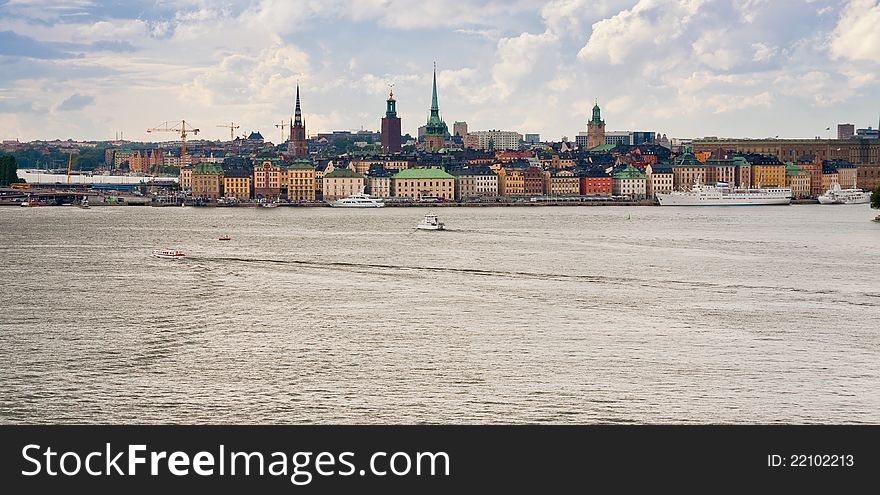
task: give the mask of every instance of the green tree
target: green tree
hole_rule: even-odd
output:
[[[880,209],[880,186],[877,186],[874,190],[871,196],[871,207],[875,209]]]
[[[21,179],[17,175],[17,167],[15,157],[11,155],[6,155],[1,157],[0,158],[0,186],[8,186],[14,183],[21,182]]]

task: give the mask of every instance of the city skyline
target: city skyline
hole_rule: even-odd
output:
[[[609,130],[654,130],[674,137],[829,137],[840,123],[853,123],[858,127],[877,126],[880,107],[870,96],[880,89],[880,45],[880,4],[875,0],[777,2],[720,0],[659,2],[654,0],[519,2],[470,1],[450,6],[394,1],[320,2],[228,2],[219,7],[183,3],[122,6],[87,0],[58,5],[40,0],[11,0],[0,10],[0,56],[11,75],[0,86],[0,138],[26,140],[63,138],[109,140],[119,131],[129,140],[156,141],[144,131],[162,121],[185,119],[201,129],[200,139],[228,139],[228,131],[215,125],[231,121],[241,124],[240,134],[258,130],[270,140],[278,120],[292,117],[296,82],[302,87],[303,112],[309,135],[340,129],[379,129],[392,82],[403,132],[415,135],[430,108],[431,64],[436,58],[444,121],[467,121],[471,130],[508,129],[556,140],[585,131],[597,97]]]

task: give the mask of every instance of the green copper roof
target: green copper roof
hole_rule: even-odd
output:
[[[704,167],[704,164],[699,161],[690,151],[690,150],[687,146],[684,152],[673,160],[673,166],[678,167]]]
[[[790,161],[785,163],[786,169],[786,176],[798,176],[807,175],[807,172],[804,171],[799,167]]]
[[[453,179],[454,177],[443,170],[438,168],[411,168],[402,170],[393,176],[394,179]]]
[[[613,177],[615,179],[645,179],[646,177],[645,173],[639,169],[632,166],[628,166],[621,171],[614,174]]]
[[[192,175],[223,175],[222,167],[218,164],[214,163],[207,163],[203,162],[196,165],[193,169]]]
[[[604,123],[601,119],[601,113],[600,108],[598,105],[598,101],[596,101],[596,103],[593,108],[592,111],[592,118],[590,122],[592,123],[599,124]]]
[[[363,178],[363,175],[346,168],[338,168],[323,177],[327,178]]]

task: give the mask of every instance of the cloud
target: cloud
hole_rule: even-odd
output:
[[[880,63],[880,9],[880,3],[876,0],[851,0],[843,9],[843,14],[832,35],[830,46],[832,55],[837,58]]]
[[[93,96],[80,94],[73,94],[62,102],[58,107],[58,111],[73,111],[80,110],[93,103],[94,103],[95,99]]]
[[[277,138],[276,122],[292,113],[294,85],[300,81],[309,134],[337,129],[378,128],[389,83],[393,82],[404,132],[412,132],[424,122],[430,101],[431,62],[437,60],[441,111],[446,121],[467,120],[472,129],[502,128],[557,138],[582,131],[597,96],[610,129],[650,129],[681,137],[700,135],[814,135],[816,123],[834,120],[873,123],[880,80],[878,0],[547,0],[462,0],[454,5],[411,0],[230,0],[220,3],[193,0],[149,2],[12,0],[0,10],[0,62],[6,70],[0,84],[1,137],[108,137],[120,130],[133,139],[157,139],[143,130],[161,121],[185,118],[201,128],[206,138],[228,138],[228,133],[212,124],[234,120],[246,128]]]

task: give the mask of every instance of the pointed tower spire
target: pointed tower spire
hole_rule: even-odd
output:
[[[431,108],[431,116],[437,115],[439,118],[439,109],[437,93],[436,67],[436,62],[434,62],[433,79],[432,103]]]
[[[301,111],[300,98],[299,85],[297,82],[296,91],[295,110],[294,119],[297,124],[302,124],[302,115]]]

